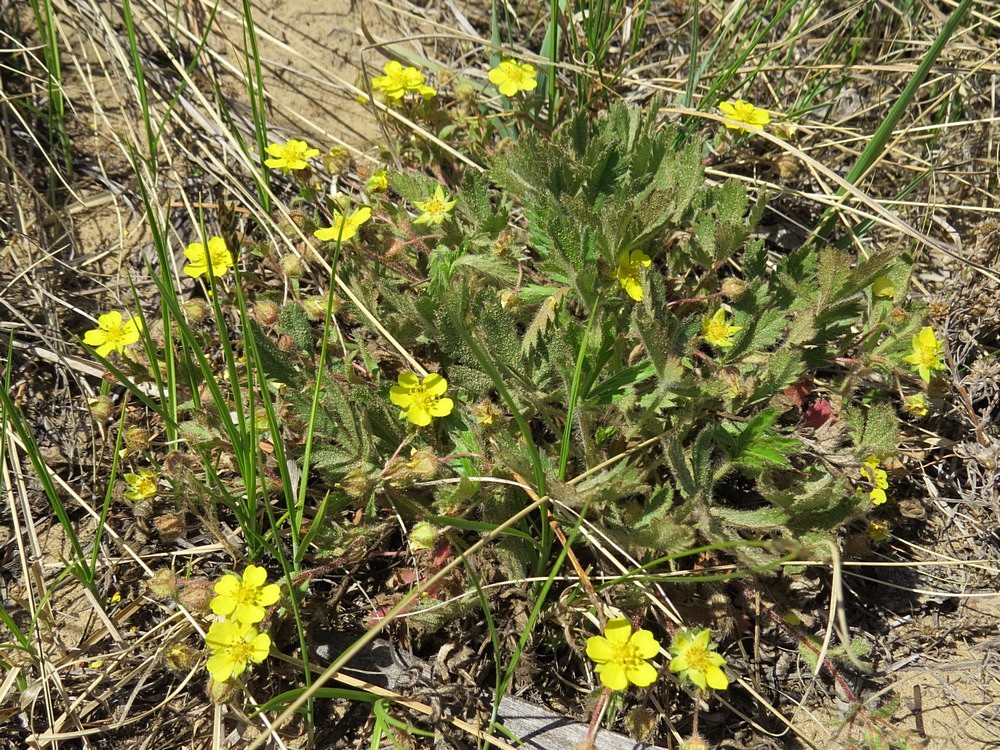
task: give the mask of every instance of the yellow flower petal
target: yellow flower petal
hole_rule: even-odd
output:
[[[608,661],[613,657],[615,652],[610,642],[604,636],[592,636],[587,639],[586,646],[586,652],[589,658],[600,664]]]
[[[612,690],[623,690],[627,689],[629,682],[625,669],[620,663],[614,661],[611,661],[598,665],[595,669],[604,685]]]

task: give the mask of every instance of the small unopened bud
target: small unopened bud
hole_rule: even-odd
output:
[[[699,736],[695,736],[682,742],[680,746],[680,750],[709,750],[709,745],[704,739]]]
[[[179,589],[177,575],[168,569],[161,569],[156,572],[148,582],[147,585],[151,593],[158,598],[167,599],[176,599]]]
[[[641,705],[634,708],[626,714],[625,720],[630,736],[642,742],[646,741],[652,734],[656,726],[659,717],[658,713],[651,710],[647,707]]]
[[[367,497],[371,487],[371,482],[363,470],[355,469],[348,472],[337,486],[343,490],[348,496],[357,499],[362,499]]]
[[[736,299],[743,295],[747,290],[748,286],[746,282],[740,279],[733,277],[727,277],[722,282],[722,286],[721,290],[723,295],[729,299]]]
[[[439,535],[439,531],[431,522],[422,521],[413,526],[408,536],[408,543],[412,551],[425,551],[433,549],[437,541]]]
[[[196,578],[181,583],[178,601],[191,612],[207,616],[211,612],[210,603],[216,594],[213,582],[202,578]]]
[[[153,519],[154,525],[157,529],[163,541],[171,541],[176,539],[183,535],[186,530],[186,525],[181,515],[177,513],[167,513]]]
[[[777,158],[775,165],[780,178],[787,179],[794,176],[800,171],[801,167],[799,160],[787,154]]]
[[[204,300],[196,299],[192,299],[186,301],[181,304],[181,308],[187,319],[190,323],[199,323],[208,317],[210,310],[209,306]]]
[[[298,255],[290,254],[282,257],[280,263],[283,274],[288,278],[301,278],[303,270],[303,264],[302,260]]]
[[[326,310],[327,306],[325,297],[318,297],[303,299],[302,306],[309,320],[315,322],[322,321],[326,314]]]
[[[407,468],[415,474],[420,479],[424,481],[432,480],[437,475],[438,465],[437,457],[431,448],[426,447],[411,450],[410,459],[407,463]]]
[[[512,290],[501,290],[498,295],[501,306],[504,309],[508,309],[515,310],[520,307],[520,300],[516,292]]]
[[[103,421],[109,418],[113,412],[114,405],[112,399],[108,396],[102,395],[88,400],[88,405],[95,420]]]
[[[169,669],[178,672],[189,672],[193,667],[198,656],[194,649],[185,643],[175,643],[166,647],[162,652],[163,663]]]
[[[383,193],[387,191],[389,186],[388,176],[385,170],[378,170],[371,175],[366,184],[367,190],[372,193]]]
[[[132,426],[125,429],[123,436],[123,440],[126,447],[131,451],[146,450],[149,446],[149,434],[147,430],[138,426]]]
[[[217,704],[224,704],[229,702],[235,698],[237,694],[237,683],[232,680],[221,682],[217,681],[213,678],[210,678],[208,684],[208,693],[211,700]]]
[[[349,163],[349,154],[347,150],[341,147],[331,147],[329,151],[323,156],[323,161],[326,171],[331,175],[339,175],[345,170]]]
[[[277,340],[277,345],[278,349],[284,352],[291,352],[295,351],[296,347],[295,339],[291,336],[287,334],[280,334]]]
[[[257,301],[255,308],[256,319],[264,326],[271,326],[278,322],[280,314],[280,306],[272,300],[263,299]]]

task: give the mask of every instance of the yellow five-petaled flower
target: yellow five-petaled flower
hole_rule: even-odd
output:
[[[307,168],[308,164],[306,160],[316,156],[321,152],[315,148],[309,148],[307,143],[301,140],[291,139],[284,144],[269,144],[266,148],[267,155],[273,157],[265,160],[265,165],[272,169],[277,169],[286,174],[293,171]]]
[[[213,613],[224,616],[231,620],[252,624],[260,622],[265,617],[265,608],[276,603],[280,597],[280,587],[276,584],[265,585],[267,573],[264,568],[249,564],[241,577],[226,573],[214,587],[217,596],[211,600],[210,606]]]
[[[385,63],[383,67],[385,75],[372,78],[372,87],[377,90],[382,91],[389,100],[400,100],[406,93],[411,92],[417,93],[426,98],[434,97],[437,91],[432,87],[426,85],[423,73],[416,68],[411,66],[404,67],[400,62],[392,60]]]
[[[643,297],[643,289],[641,281],[642,270],[651,266],[651,259],[642,250],[634,250],[630,252],[627,250],[618,255],[616,274],[617,279],[628,295],[635,301],[641,301]]]
[[[140,502],[155,496],[158,491],[158,482],[159,476],[157,472],[150,469],[141,468],[135,473],[126,473],[123,477],[129,490],[123,494],[124,499],[134,502]]]
[[[488,77],[490,82],[497,86],[501,94],[508,97],[512,97],[521,91],[531,91],[537,87],[536,69],[530,64],[518,62],[514,60],[505,60],[489,71]]]
[[[759,108],[748,102],[739,99],[732,101],[725,101],[719,104],[719,109],[730,119],[736,121],[735,123],[725,122],[726,127],[730,129],[740,129],[752,133],[757,131],[769,123],[771,118],[767,110]]]
[[[743,328],[740,326],[735,326],[728,323],[725,309],[720,307],[711,317],[705,316],[702,321],[702,330],[705,340],[712,346],[716,348],[728,348],[733,346],[732,337]]]
[[[141,322],[140,318],[132,317],[126,322],[118,311],[112,311],[98,317],[98,328],[89,330],[84,335],[83,342],[87,345],[93,347],[98,355],[106,357],[112,351],[116,351],[120,354],[124,352],[126,347],[135,344],[140,340]]]
[[[933,328],[926,326],[919,333],[913,336],[911,341],[912,353],[904,357],[904,361],[914,366],[920,376],[925,382],[930,383],[932,371],[945,370],[946,366],[942,360],[943,344],[937,338]]]
[[[363,206],[356,211],[346,214],[339,212],[335,212],[331,226],[314,231],[314,236],[321,241],[348,242],[356,236],[361,226],[371,218],[371,209],[367,206]]]
[[[702,690],[708,689],[725,690],[730,682],[721,667],[725,664],[725,658],[716,652],[716,645],[710,642],[711,634],[707,628],[699,631],[687,630],[677,634],[669,651],[674,656],[669,665],[670,670],[677,673],[682,680],[687,680]]]
[[[881,460],[876,456],[869,456],[862,464],[860,471],[862,477],[872,483],[873,487],[869,493],[869,497],[874,505],[880,505],[885,503],[888,499],[886,491],[889,487],[886,470],[880,468]]]
[[[633,634],[630,622],[624,618],[617,618],[607,622],[603,636],[593,636],[587,639],[586,653],[597,665],[595,669],[604,685],[612,690],[625,690],[631,683],[643,688],[650,685],[657,679],[657,671],[647,660],[654,657],[659,653],[660,645],[649,630],[640,629]]]
[[[201,243],[190,243],[183,253],[190,262],[183,267],[184,273],[193,278],[197,278],[205,273],[215,278],[224,275],[235,265],[233,257],[223,238],[218,236],[214,236],[209,239],[207,248]]]
[[[449,215],[458,200],[447,200],[450,196],[445,195],[441,186],[437,184],[434,194],[425,201],[414,201],[414,205],[423,213],[415,220],[415,224],[429,224],[440,225]]]
[[[213,623],[206,635],[206,644],[212,653],[206,665],[209,672],[217,682],[225,682],[231,678],[238,677],[246,670],[249,662],[260,663],[268,656],[271,643],[270,636],[259,632],[255,625],[244,622],[227,620]]]
[[[421,380],[413,372],[406,372],[398,375],[398,384],[390,388],[390,401],[401,409],[399,416],[418,426],[428,426],[434,417],[444,417],[451,413],[454,406],[453,400],[444,396],[447,389],[447,381],[436,373],[429,374]]]

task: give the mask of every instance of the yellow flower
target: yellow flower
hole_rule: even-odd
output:
[[[660,646],[650,631],[641,629],[632,634],[630,622],[624,618],[617,618],[607,622],[603,636],[593,636],[587,639],[586,654],[597,664],[595,671],[604,685],[613,690],[626,690],[630,683],[642,687],[650,686],[657,678],[657,671],[647,660],[659,654]]]
[[[206,644],[212,652],[206,666],[215,681],[224,682],[234,677],[239,677],[246,669],[249,662],[260,663],[268,656],[271,640],[267,634],[259,633],[254,625],[243,622],[227,620],[213,623],[206,636]]]
[[[887,477],[887,472],[880,468],[880,459],[875,456],[869,456],[862,464],[860,471],[862,478],[872,483],[873,487],[869,493],[869,497],[874,505],[880,505],[886,503],[888,498],[885,490],[889,488]]]
[[[616,274],[618,281],[632,299],[640,302],[643,298],[643,290],[641,282],[641,275],[642,269],[647,268],[651,265],[651,259],[641,250],[630,251],[625,250],[618,257]]]
[[[276,584],[265,585],[267,574],[265,568],[249,565],[240,578],[233,574],[226,574],[215,584],[214,589],[217,595],[210,603],[212,612],[242,623],[251,624],[260,622],[265,617],[265,608],[277,602],[280,597],[280,587]]]
[[[227,273],[230,268],[234,266],[234,260],[223,238],[214,236],[209,239],[207,252],[203,243],[192,243],[188,245],[184,252],[185,257],[191,262],[183,267],[184,273],[194,279],[204,274],[209,274],[213,277],[221,276]],[[211,271],[209,271],[209,261],[211,261]]]
[[[766,125],[770,122],[770,116],[768,112],[742,100],[726,101],[719,104],[719,109],[729,118],[737,123],[724,123],[728,129],[740,129],[752,133]]]
[[[872,542],[879,543],[886,541],[890,538],[889,525],[883,521],[873,519],[868,521],[868,535]]]
[[[904,361],[914,366],[920,376],[926,383],[930,382],[932,371],[947,369],[942,360],[942,342],[938,340],[932,327],[926,326],[920,332],[912,337],[912,353],[904,357]]]
[[[689,681],[702,690],[710,688],[717,690],[725,690],[730,682],[721,667],[725,664],[725,658],[716,652],[716,645],[710,642],[710,630],[704,629],[699,631],[689,630],[677,634],[669,651],[674,657],[668,666],[670,670],[678,673],[680,679]]]
[[[414,201],[414,205],[423,212],[415,221],[416,224],[430,224],[439,225],[449,216],[450,212],[457,202],[457,200],[447,200],[445,195],[441,186],[437,184],[434,194],[427,201]]]
[[[433,97],[436,93],[435,89],[426,85],[424,75],[417,68],[410,66],[404,67],[397,61],[389,61],[384,64],[383,68],[385,75],[376,77],[372,81],[372,88],[383,92],[388,99],[399,100],[408,92],[415,92],[427,98]]]
[[[291,139],[284,144],[270,144],[266,147],[266,151],[272,158],[264,160],[265,165],[272,169],[277,169],[286,174],[295,170],[302,170],[308,167],[307,159],[317,156],[321,152],[315,148],[309,148],[306,142],[301,140]]]
[[[533,91],[537,86],[536,72],[534,66],[526,63],[519,63],[513,60],[504,60],[496,67],[491,69],[488,75],[489,81],[497,86],[501,94],[508,97],[512,97],[521,91]]]
[[[370,193],[382,193],[387,191],[389,186],[387,173],[383,170],[378,170],[372,174],[370,178],[367,180],[366,187]]]
[[[742,326],[728,325],[725,309],[720,307],[711,317],[705,316],[702,321],[702,330],[705,340],[712,346],[716,348],[728,348],[733,346],[732,337],[741,330]]]
[[[916,417],[921,418],[927,415],[929,411],[929,407],[926,397],[923,393],[916,393],[916,394],[904,397],[903,406],[903,410]]]
[[[390,389],[390,401],[401,408],[399,416],[418,426],[428,426],[434,417],[444,417],[451,413],[454,405],[452,399],[443,397],[447,389],[447,381],[438,374],[429,374],[421,382],[417,375],[411,372],[406,372],[399,375],[398,384]]]
[[[112,350],[123,354],[126,347],[137,343],[140,339],[141,319],[133,317],[126,321],[118,311],[112,311],[98,317],[98,328],[89,330],[84,334],[83,343],[94,348],[98,355],[106,357]]]
[[[135,473],[126,473],[123,477],[128,487],[128,491],[124,493],[123,497],[128,500],[134,502],[139,502],[154,497],[157,493],[158,489],[157,485],[159,476],[157,472],[149,469],[140,469]]]
[[[365,205],[357,210],[346,215],[340,212],[335,212],[331,226],[314,231],[314,236],[321,241],[348,242],[356,236],[360,227],[371,218],[371,209]]]
[[[877,277],[872,284],[872,291],[875,297],[893,298],[895,294],[895,289],[891,280],[887,277]]]

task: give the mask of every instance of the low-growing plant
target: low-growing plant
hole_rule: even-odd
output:
[[[885,250],[858,261],[838,250],[805,248],[781,255],[753,233],[765,203],[734,181],[710,185],[703,172],[701,146],[658,124],[656,106],[643,113],[618,105],[594,124],[581,114],[550,138],[529,135],[496,154],[485,175],[471,174],[451,188],[416,172],[390,174],[391,195],[380,197],[363,232],[367,253],[354,249],[341,254],[340,272],[365,307],[378,310],[383,325],[447,388],[449,410],[401,420],[392,410],[388,385],[411,368],[363,333],[342,309],[343,356],[318,363],[305,310],[298,302],[284,307],[277,330],[292,339],[295,366],[275,350],[264,358],[269,377],[287,384],[283,408],[293,423],[304,419],[317,367],[329,368],[315,423],[314,466],[360,502],[400,498],[400,482],[409,485],[404,502],[417,515],[502,517],[514,500],[506,489],[471,479],[484,473],[530,477],[539,491],[587,516],[627,547],[652,558],[675,554],[698,544],[769,538],[773,545],[740,547],[739,555],[755,567],[775,560],[790,547],[832,538],[842,524],[872,509],[872,465],[897,451],[896,393],[919,385],[905,370],[920,365],[910,341],[924,326],[922,309],[906,303],[908,260]],[[458,483],[430,483],[390,468],[403,445],[430,450],[437,474],[462,480]],[[531,567],[548,556],[547,538],[539,528],[538,544],[518,564]],[[275,346],[258,330],[258,346],[265,354]],[[571,487],[566,480],[580,474],[587,479]]]

